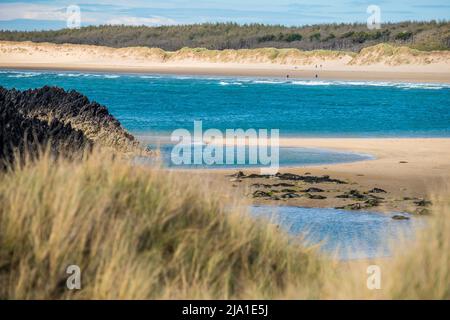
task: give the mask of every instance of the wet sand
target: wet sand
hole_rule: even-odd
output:
[[[260,178],[237,178],[228,176],[238,170],[223,170],[206,173],[226,179],[250,198],[257,204],[291,205],[309,207],[341,207],[360,203],[363,209],[374,211],[405,211],[413,213],[425,213],[427,205],[420,200],[428,200],[431,194],[438,192],[442,185],[447,185],[450,180],[450,138],[393,138],[389,139],[379,138],[369,139],[347,138],[292,138],[280,140],[280,146],[322,148],[372,154],[377,159],[351,163],[280,169],[280,173],[290,173],[309,176],[319,176],[328,175],[333,179],[343,180],[347,184],[328,183],[307,183],[303,181],[286,181],[276,178],[272,179]],[[352,196],[348,198],[335,198],[349,193],[356,189],[363,199],[358,199]],[[377,198],[382,198],[376,206],[366,206],[366,200]],[[282,198],[288,191],[301,196],[293,198]],[[267,193],[271,196],[255,196],[254,192],[259,190]],[[322,189],[324,192],[304,192],[312,187]],[[383,189],[386,193],[370,193],[374,188]],[[242,170],[246,175],[261,172],[254,170]],[[326,198],[322,199],[312,199],[307,195],[319,195]],[[273,186],[281,183],[285,185],[279,186]]]

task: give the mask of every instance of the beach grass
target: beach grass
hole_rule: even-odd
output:
[[[0,299],[55,299],[78,298],[97,299],[198,298],[272,297],[281,295],[285,287],[294,281],[312,283],[319,279],[321,266],[313,249],[290,243],[288,236],[272,225],[256,222],[246,214],[246,206],[228,197],[226,187],[212,188],[212,183],[188,174],[181,176],[156,168],[149,169],[131,165],[106,155],[95,154],[78,163],[61,159],[54,161],[47,154],[34,163],[29,163],[0,175]],[[66,268],[70,265],[78,265],[82,273],[82,290],[72,291],[66,289]]]
[[[434,196],[433,214],[427,219],[427,227],[417,235],[417,239],[390,258],[377,261],[340,262],[320,254],[317,248],[304,245],[301,239],[290,237],[275,225],[249,216],[246,203],[237,196],[229,186],[199,175],[164,170],[159,167],[143,167],[97,151],[78,161],[55,159],[46,152],[37,160],[15,165],[13,169],[0,173],[0,299],[257,299],[270,299],[393,298],[450,299],[450,265],[450,203],[448,193]],[[380,264],[382,269],[382,286],[380,290],[367,290],[367,264]],[[78,265],[81,271],[81,290],[68,290],[66,286],[68,265]]]

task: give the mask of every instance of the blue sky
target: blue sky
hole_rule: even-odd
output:
[[[381,22],[392,22],[408,20],[448,20],[450,16],[450,0],[398,0],[394,1],[380,0],[267,0],[158,0],[151,1],[135,0],[100,0],[96,1],[84,0],[60,0],[52,1],[42,0],[22,1],[0,0],[0,29],[25,30],[57,29],[66,27],[67,14],[65,9],[70,5],[78,5],[81,10],[81,22],[82,26],[104,24],[155,25],[186,24],[191,23],[214,22],[262,23],[292,25],[299,25],[338,22],[365,22],[369,15],[366,11],[369,4],[379,5],[381,11]]]

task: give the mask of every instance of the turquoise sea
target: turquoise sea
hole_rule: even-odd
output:
[[[92,99],[107,106],[110,111],[131,133],[143,135],[166,135],[178,128],[192,129],[194,120],[202,120],[204,129],[213,128],[223,129],[230,128],[255,128],[280,129],[280,136],[399,137],[450,137],[450,84],[338,81],[255,78],[176,76],[133,74],[83,73],[67,72],[17,71],[2,70],[0,74],[0,85],[8,88],[27,89],[50,85],[77,90]]]

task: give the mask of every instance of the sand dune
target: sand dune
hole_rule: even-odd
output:
[[[115,48],[87,45],[0,41],[0,67],[24,68],[31,67],[53,69],[116,70],[116,71],[225,74],[248,75],[285,76],[289,74],[294,77],[315,77],[316,74],[322,78],[334,78],[391,79],[421,81],[441,81],[450,82],[450,51],[435,51],[425,52],[403,47],[395,47],[386,44],[382,44],[366,48],[359,53],[320,50],[310,51],[302,51],[295,49],[277,49],[273,48],[230,50],[210,50],[199,48],[184,48],[173,53],[156,48],[137,47]],[[373,74],[363,74],[369,72]]]
[[[355,56],[349,63],[351,65],[362,65],[379,64],[379,63],[391,66],[410,65],[422,65],[443,64],[447,64],[447,69],[441,70],[444,72],[449,72],[450,62],[450,51],[433,51],[427,52],[409,48],[407,47],[396,47],[386,44],[380,44],[378,45],[362,49],[360,53]]]

